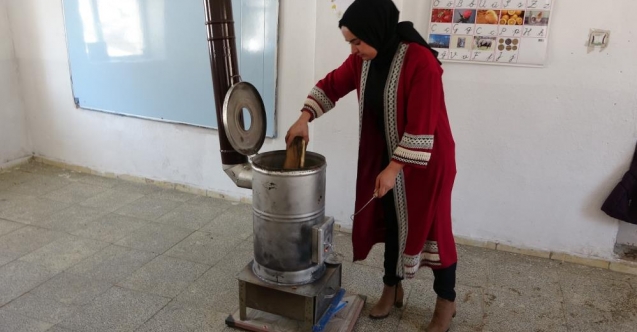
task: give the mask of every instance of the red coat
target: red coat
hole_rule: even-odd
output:
[[[359,211],[372,197],[375,187],[375,180],[381,170],[382,151],[378,147],[384,139],[392,160],[406,165],[398,176],[393,192],[396,204],[399,234],[399,245],[402,254],[398,261],[397,275],[410,279],[420,267],[444,268],[456,263],[457,257],[451,222],[451,194],[456,173],[455,146],[447,115],[442,82],[443,70],[431,52],[424,47],[415,43],[402,43],[397,50],[387,80],[385,92],[385,123],[386,137],[382,137],[371,116],[365,116],[363,97],[370,62],[352,54],[343,64],[317,83],[308,96],[303,110],[313,114],[312,119],[320,117],[332,109],[337,101],[356,88],[359,101],[360,135],[355,211]],[[365,259],[374,244],[384,242],[385,223],[383,219],[381,201],[377,199],[355,216],[353,230],[354,261]]]

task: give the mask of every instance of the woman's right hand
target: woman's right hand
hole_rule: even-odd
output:
[[[309,143],[309,130],[308,125],[310,118],[310,114],[306,112],[302,112],[301,116],[299,118],[289,129],[287,133],[285,138],[286,144],[289,148],[289,146],[295,137],[301,137],[305,140],[305,144]]]

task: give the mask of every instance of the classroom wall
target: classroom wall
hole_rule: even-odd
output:
[[[19,83],[18,63],[15,56],[11,26],[8,18],[7,5],[6,0],[0,0],[0,166],[5,165],[18,159],[28,156],[31,150],[28,139],[25,113],[23,107]]]
[[[454,230],[459,236],[593,257],[611,258],[618,233],[625,235],[618,222],[604,215],[598,207],[627,168],[635,147],[637,96],[637,68],[634,64],[637,42],[633,35],[636,26],[630,15],[637,9],[637,1],[616,0],[611,7],[604,7],[594,0],[562,1],[556,3],[551,35],[548,66],[542,69],[458,64],[445,64],[444,80],[450,118],[457,145],[458,174],[453,199]],[[249,191],[236,188],[221,170],[216,131],[136,119],[76,109],[72,99],[60,1],[9,0],[9,15],[20,19],[11,21],[34,151],[38,155],[103,171],[134,175],[193,185],[237,197],[249,197]],[[283,149],[283,134],[298,115],[299,108],[313,84],[345,59],[349,50],[337,28],[337,19],[330,10],[329,0],[301,1],[283,1],[281,7],[277,112],[279,139],[267,140],[262,150]],[[350,216],[353,211],[358,125],[356,101],[353,92],[340,102],[334,110],[311,126],[311,150],[324,154],[328,161],[327,214],[333,215],[343,227],[351,227]],[[414,21],[423,34],[430,0],[402,0],[396,2],[403,10],[403,17]],[[588,54],[584,46],[589,28],[612,29],[611,44],[607,50]]]

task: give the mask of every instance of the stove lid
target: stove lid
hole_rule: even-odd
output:
[[[240,153],[247,156],[257,154],[264,142],[266,133],[266,114],[263,102],[256,88],[251,84],[247,82],[239,82],[230,87],[224,101],[223,108],[223,125],[229,141],[234,149]],[[242,119],[247,114],[249,119]],[[250,126],[244,127],[243,123]]]

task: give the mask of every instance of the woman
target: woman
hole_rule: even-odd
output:
[[[370,317],[378,319],[387,317],[393,306],[401,307],[404,295],[401,280],[412,278],[420,267],[427,266],[433,270],[435,278],[433,289],[438,294],[433,317],[426,331],[447,331],[455,311],[455,276],[457,257],[451,222],[451,194],[456,173],[455,156],[455,145],[448,120],[441,77],[443,72],[434,50],[429,47],[410,22],[398,23],[399,12],[391,0],[356,0],[347,10],[339,23],[344,38],[351,46],[352,53],[343,64],[317,83],[307,98],[300,117],[291,127],[286,137],[288,145],[293,137],[302,136],[308,141],[308,123],[330,111],[339,99],[356,88],[359,101],[360,129],[359,159],[356,189],[355,216],[352,235],[354,261],[365,259],[374,244],[385,242],[383,290],[380,300],[371,310]]]

